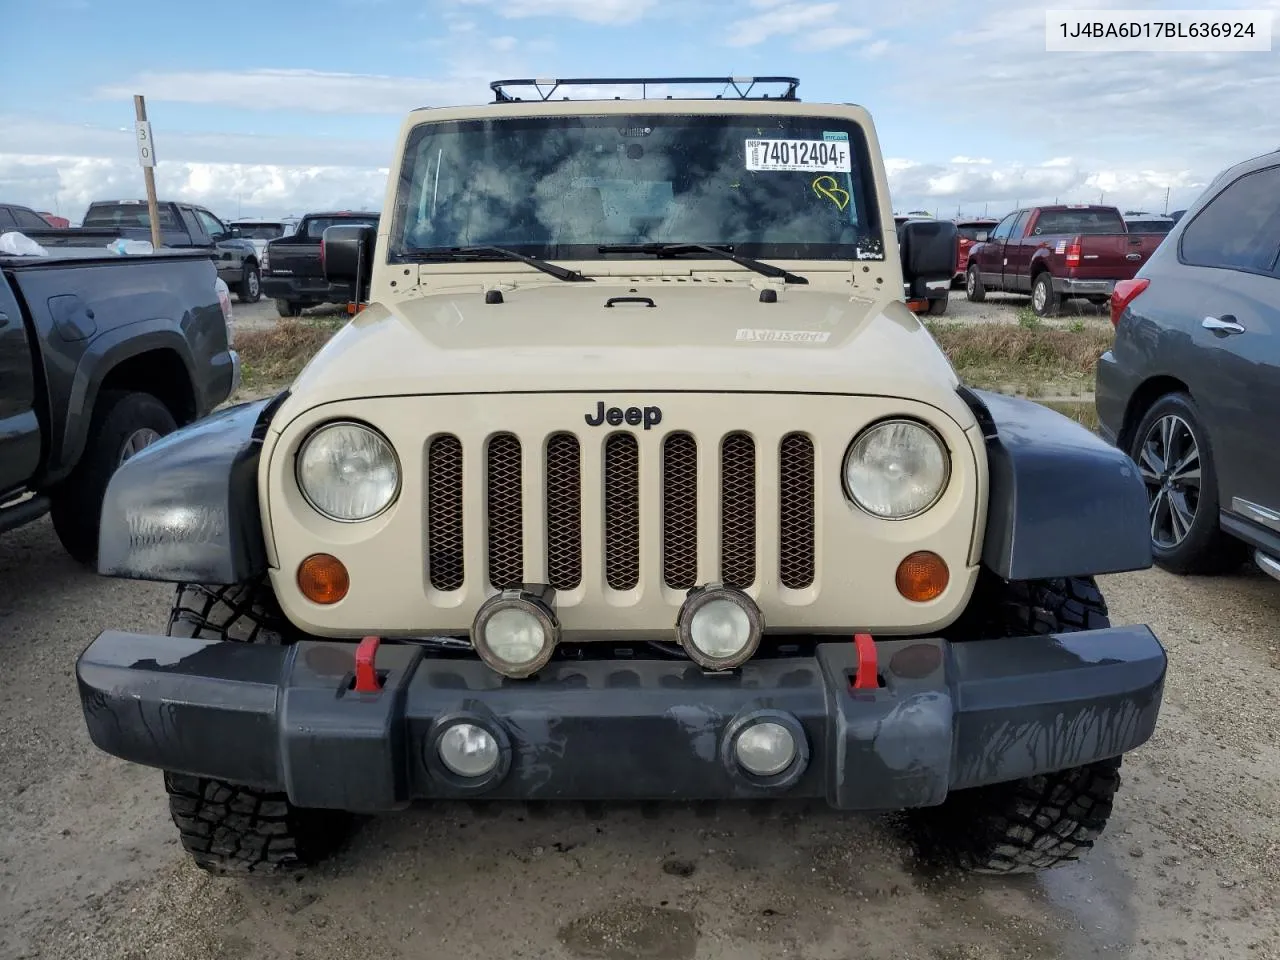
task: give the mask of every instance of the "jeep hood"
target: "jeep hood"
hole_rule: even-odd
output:
[[[744,282],[674,281],[560,283],[503,290],[503,303],[487,303],[484,290],[430,295],[406,294],[402,299],[371,304],[332,338],[296,380],[288,406],[296,411],[325,403],[375,396],[509,392],[592,392],[685,391],[867,394],[913,398],[954,411],[958,381],[947,359],[905,304],[889,295],[879,299],[796,286],[776,289],[776,302],[761,302],[761,290],[776,288]],[[606,303],[612,298],[649,298],[644,301]]]

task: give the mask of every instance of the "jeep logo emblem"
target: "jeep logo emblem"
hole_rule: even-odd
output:
[[[658,406],[632,407],[625,408],[615,407],[606,408],[603,401],[597,403],[595,413],[584,415],[584,421],[591,426],[598,426],[604,423],[614,426],[625,424],[632,426],[642,426],[647,431],[662,421],[662,411]]]

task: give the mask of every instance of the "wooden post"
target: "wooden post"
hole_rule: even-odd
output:
[[[146,187],[152,246],[157,252],[161,246],[161,231],[154,175],[155,156],[152,136],[146,113],[145,101],[142,95],[134,95],[139,156],[139,161],[143,169]]]

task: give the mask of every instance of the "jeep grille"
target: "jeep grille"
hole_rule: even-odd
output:
[[[698,441],[688,433],[668,434],[655,457],[643,456],[635,435],[616,432],[603,441],[600,471],[588,471],[602,482],[602,509],[596,520],[583,516],[583,447],[576,436],[564,432],[549,436],[542,447],[542,484],[530,483],[523,470],[525,447],[515,435],[504,433],[490,437],[483,452],[484,518],[463,518],[463,447],[457,436],[438,436],[429,443],[427,478],[427,556],[429,581],[436,590],[453,591],[464,586],[464,529],[485,539],[480,556],[487,558],[489,584],[500,588],[525,582],[525,514],[537,505],[544,513],[546,539],[532,549],[544,548],[548,583],[562,591],[578,589],[583,579],[584,524],[596,521],[602,556],[588,561],[602,564],[605,583],[614,591],[633,590],[641,581],[641,543],[649,523],[658,525],[662,581],[667,587],[682,591],[710,578],[699,574],[699,496]],[[762,504],[757,482],[756,440],[741,431],[723,435],[718,445],[718,517],[720,581],[733,586],[751,587],[757,580],[757,539],[762,521],[776,524],[778,582],[787,589],[805,589],[815,582],[815,448],[810,438],[797,432],[785,435],[777,448],[779,484],[773,504]],[[642,516],[642,489],[655,489],[660,517]]]

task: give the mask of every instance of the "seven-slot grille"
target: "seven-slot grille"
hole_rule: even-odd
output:
[[[628,591],[640,584],[642,529],[651,523],[660,525],[661,579],[671,589],[683,590],[710,579],[698,569],[699,535],[718,534],[720,581],[746,589],[757,580],[757,533],[761,522],[777,522],[777,581],[787,589],[805,589],[815,582],[815,453],[812,439],[801,433],[786,434],[777,446],[777,491],[762,490],[757,481],[757,443],[748,433],[732,431],[713,447],[719,483],[699,485],[699,443],[691,434],[679,432],[665,436],[655,457],[644,460],[635,435],[615,432],[604,441],[599,470],[583,470],[584,447],[575,435],[560,432],[547,438],[539,459],[544,481],[541,504],[526,500],[534,486],[524,482],[525,454],[521,440],[511,433],[495,434],[474,454],[482,460],[484,517],[463,517],[463,443],[452,435],[436,436],[427,447],[427,562],[430,585],[441,592],[461,589],[466,578],[463,561],[465,536],[483,536],[489,585],[500,588],[525,582],[525,516],[541,516],[544,521],[547,581],[560,591],[572,591],[582,583],[584,558],[583,481],[584,473],[601,482],[601,534],[604,581],[611,590]],[[657,517],[643,514],[641,490],[650,464],[661,473]],[[716,530],[699,530],[699,497],[716,496]]]

